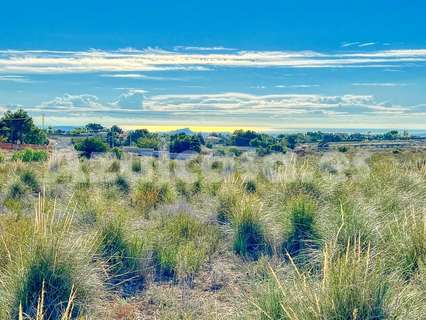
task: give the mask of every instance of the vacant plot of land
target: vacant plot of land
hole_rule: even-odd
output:
[[[417,320],[426,318],[426,152],[389,152],[349,151],[344,153],[332,152],[301,157],[292,154],[257,157],[245,154],[238,157],[197,157],[191,160],[162,160],[140,157],[117,159],[109,155],[86,160],[55,154],[48,161],[24,162],[6,157],[0,164],[0,319],[282,319],[301,320],[392,319]]]

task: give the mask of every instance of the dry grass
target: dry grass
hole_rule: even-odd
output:
[[[0,319],[78,319],[202,319],[297,319],[301,320],[392,319],[419,320],[426,314],[426,221],[426,174],[423,153],[357,153],[351,152],[300,157],[292,154],[261,157],[245,154],[237,158],[224,157],[210,158],[201,156],[189,161],[98,157],[83,161],[63,155],[54,155],[49,163],[26,163],[5,159],[0,164]]]

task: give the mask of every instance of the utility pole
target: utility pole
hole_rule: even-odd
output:
[[[43,112],[42,117],[42,128],[44,132],[45,129],[45,115]]]

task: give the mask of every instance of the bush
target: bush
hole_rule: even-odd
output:
[[[204,179],[200,174],[194,182],[193,181],[191,193],[194,195],[202,193],[205,187],[205,183]]]
[[[120,163],[118,160],[114,160],[108,168],[108,172],[116,173],[120,171],[121,168]]]
[[[119,160],[123,159],[124,155],[123,151],[119,148],[117,147],[115,147],[111,149],[111,152],[113,156]]]
[[[20,176],[20,181],[29,188],[30,188],[31,191],[37,193],[41,192],[41,189],[40,184],[37,177],[34,172],[27,170],[23,171]]]
[[[101,153],[106,152],[108,148],[107,144],[100,139],[99,138],[95,138],[89,137],[91,138],[85,138],[77,142],[74,146],[75,149],[80,152],[83,157],[89,158],[91,157],[93,153]]]
[[[223,162],[218,160],[214,160],[216,161],[213,161],[211,165],[211,169],[216,170],[223,170]]]
[[[229,149],[228,147],[227,153],[236,157],[237,157],[241,156],[242,152],[240,149],[234,147],[230,147]]]
[[[217,229],[210,225],[203,223],[189,214],[184,212],[180,212],[175,215],[167,217],[159,229],[154,246],[154,256],[158,277],[172,277],[176,275],[181,279],[190,284],[194,275],[215,249],[217,244],[219,235]]]
[[[134,195],[135,204],[145,211],[152,208],[156,208],[158,205],[170,202],[174,199],[174,194],[172,189],[168,183],[158,184],[152,181],[141,181],[137,186]]]
[[[170,173],[173,174],[175,173],[177,166],[177,164],[175,160],[171,160],[170,162],[169,160],[168,168]]]
[[[256,185],[256,181],[250,179],[243,182],[243,185],[245,192],[250,193],[255,193],[257,189]]]
[[[196,135],[187,135],[183,133],[179,133],[181,134],[176,134],[171,136],[170,138],[169,151],[172,153],[179,153],[187,151],[201,152],[201,145],[200,136]]]
[[[138,173],[142,172],[142,167],[141,160],[138,158],[133,158],[132,160],[131,167],[132,171],[136,173]]]
[[[248,201],[242,201],[236,212],[233,215],[232,225],[234,232],[233,248],[235,253],[251,260],[256,260],[263,255],[270,255],[272,252],[272,248],[266,236],[263,224],[260,219],[260,209],[256,203],[252,203]]]
[[[315,182],[311,181],[307,181],[301,180],[297,179],[299,180],[292,181],[286,184],[285,186],[284,195],[287,199],[300,196],[306,196],[314,198],[312,199],[317,199],[321,197],[321,192],[319,188]]]
[[[5,158],[3,153],[0,152],[0,163],[4,162]]]
[[[25,188],[23,184],[20,181],[12,183],[9,187],[9,189],[7,194],[7,198],[17,200],[21,198],[25,195]]]
[[[273,272],[273,277],[277,284],[270,290],[264,290],[258,298],[256,305],[260,310],[260,319],[337,319],[341,320],[372,319],[383,320],[396,318],[391,316],[390,308],[398,308],[403,303],[398,301],[392,307],[388,302],[390,285],[378,258],[372,257],[367,251],[365,255],[359,247],[348,244],[346,251],[341,254],[334,252],[333,245],[327,246],[324,251],[324,267],[318,280],[309,277],[305,274],[297,270],[295,278],[287,282],[279,280],[278,276]]]
[[[141,240],[134,237],[129,236],[129,230],[126,229],[122,221],[115,219],[104,225],[101,230],[100,235],[100,239],[98,248],[99,252],[108,265],[109,267],[108,271],[110,275],[112,284],[116,284],[120,283],[125,285],[123,289],[127,291],[134,289],[140,289],[143,284],[143,270],[141,265],[143,248],[143,244]]]
[[[176,177],[175,183],[175,187],[176,191],[180,196],[184,197],[188,200],[190,199],[191,195],[191,191],[188,184],[184,180],[177,178]]]
[[[231,221],[232,217],[233,214],[236,209],[237,205],[241,199],[241,195],[233,189],[230,190],[226,189],[228,190],[223,190],[219,194],[219,205],[217,211],[217,218],[220,223],[227,223]]]
[[[349,151],[349,147],[345,146],[339,146],[338,149],[339,152],[345,153]]]
[[[388,254],[389,258],[388,263],[388,267],[389,271],[397,270],[400,276],[406,281],[413,279],[417,274],[421,272],[421,269],[426,267],[426,218],[424,214],[418,214],[410,213],[390,226],[390,236],[384,239],[385,240],[385,244],[388,248]]]
[[[282,245],[282,252],[291,256],[296,262],[303,263],[308,260],[304,255],[310,251],[319,247],[319,237],[318,232],[316,229],[315,212],[315,208],[312,202],[304,198],[298,198],[290,205],[289,220],[289,233]]]
[[[98,268],[92,261],[92,254],[91,249],[94,244],[80,238],[69,239],[69,216],[61,220],[58,216],[48,212],[37,211],[35,221],[32,226],[30,238],[20,238],[19,242],[14,244],[18,253],[10,257],[11,261],[2,272],[0,284],[0,318],[5,319],[23,319],[22,315],[17,314],[21,311],[30,319],[36,319],[38,310],[43,310],[44,319],[62,319],[63,315],[67,319],[76,319],[81,316],[90,315],[99,303],[103,292],[103,287],[98,274]],[[37,208],[42,208],[41,203]]]
[[[127,194],[128,192],[129,194],[130,186],[128,179],[125,176],[121,175],[117,175],[114,182],[115,185],[119,190],[120,191]]]
[[[24,162],[43,162],[47,160],[48,158],[48,154],[46,151],[42,150],[34,150],[30,148],[26,148],[26,149],[19,151],[15,152],[12,157],[12,161],[13,159],[15,161],[20,160]]]

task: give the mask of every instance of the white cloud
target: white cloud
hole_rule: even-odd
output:
[[[145,79],[150,77],[147,76],[142,74],[131,73],[123,74],[120,73],[116,74],[101,74],[100,76],[104,77],[117,78],[141,79]]]
[[[166,77],[154,76],[136,73],[115,73],[111,74],[102,74],[99,76],[104,77],[115,78],[136,79],[152,80],[156,80],[163,81],[161,80],[168,81],[179,81],[183,80],[180,78],[170,77]]]
[[[31,82],[28,78],[20,75],[0,75],[0,81],[6,81],[13,82],[26,83]]]
[[[237,49],[233,48],[228,48],[221,46],[207,47],[189,46],[176,46],[173,48],[177,51],[237,51]]]
[[[375,42],[365,42],[367,43],[362,43],[357,46],[359,47],[363,47],[372,46],[376,44]]]
[[[378,83],[369,82],[365,83],[352,83],[353,86],[363,86],[380,87],[397,87],[406,86],[409,84],[403,83]]]
[[[139,111],[143,110],[143,106],[144,94],[147,93],[143,90],[136,90],[132,89],[134,90],[129,90],[129,91],[120,95],[116,101],[115,101],[110,105],[115,106],[116,106],[122,109],[133,110],[139,110]]]
[[[305,88],[320,87],[320,85],[318,84],[296,84],[292,85],[277,85],[274,87],[279,88]]]
[[[341,45],[343,47],[349,47],[360,44],[360,42],[346,42]]]
[[[426,62],[426,49],[386,50],[382,51],[332,54],[309,51],[240,51],[223,53],[219,52],[185,52],[169,51],[153,48],[142,50],[99,51],[94,50],[82,52],[58,51],[0,51],[0,72],[7,73],[72,73],[95,72],[121,72],[127,74],[132,72],[169,70],[186,71],[207,71],[215,67],[229,68],[234,67],[254,68],[265,67],[317,68],[370,67],[390,67],[405,63]],[[361,45],[367,46],[367,42]]]
[[[145,110],[160,112],[173,112],[193,114],[201,113],[206,114],[234,115],[238,114],[287,115],[291,114],[298,115],[315,114],[319,116],[324,115],[349,114],[377,113],[401,113],[406,111],[406,108],[400,107],[389,106],[376,102],[372,96],[356,95],[329,96],[310,94],[288,94],[266,95],[256,95],[241,93],[230,93],[217,94],[161,95],[146,97],[144,104]]]
[[[39,107],[41,109],[47,109],[53,111],[99,111],[106,110],[106,107],[100,102],[98,97],[94,95],[86,94],[76,95],[66,94],[61,97],[57,97],[52,100],[47,101],[42,103]]]

